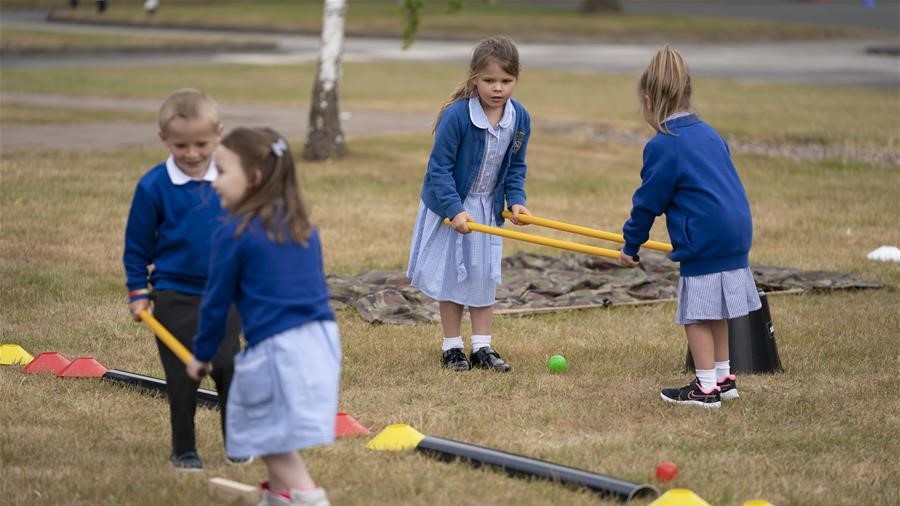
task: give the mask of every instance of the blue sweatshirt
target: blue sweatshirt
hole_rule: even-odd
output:
[[[625,240],[624,252],[632,257],[638,253],[639,246],[648,239],[650,229],[656,217],[664,213],[673,250],[669,257],[680,264],[681,276],[693,276],[747,267],[752,238],[752,224],[750,206],[743,186],[732,162],[727,144],[715,130],[693,114],[667,121],[666,125],[674,135],[658,133],[645,145],[641,175],[642,185],[634,192],[632,213],[622,229]]]
[[[469,116],[468,99],[462,98],[449,105],[442,113],[438,120],[433,148],[429,160],[420,195],[423,202],[434,213],[451,219],[464,210],[463,204],[478,172],[485,154],[485,130],[474,125]],[[497,223],[503,225],[502,213],[505,203],[510,207],[517,204],[525,205],[526,197],[524,186],[527,166],[525,156],[530,135],[530,116],[524,107],[515,100],[510,99],[516,111],[516,122],[512,141],[505,155],[498,174],[498,182],[494,196],[494,211]]]
[[[148,283],[156,290],[172,290],[193,295],[202,295],[207,276],[211,236],[226,215],[220,206],[219,199],[208,180],[187,180],[178,186],[173,182],[167,171],[166,163],[161,163],[148,172],[137,183],[126,226],[123,259],[126,275],[126,282],[129,292],[148,288]],[[147,292],[131,297],[132,300],[148,297]],[[154,266],[152,273],[148,274],[150,265]]]
[[[198,333],[194,338],[193,348],[196,359],[206,363],[213,358],[225,334],[228,309],[234,300],[243,321],[243,331],[249,347],[274,335],[311,321],[334,320],[334,315],[330,307],[318,232],[314,228],[306,245],[300,245],[291,241],[279,244],[269,239],[258,220],[253,220],[239,237],[234,237],[241,219],[230,219],[214,233],[209,269],[209,280],[203,295]]]

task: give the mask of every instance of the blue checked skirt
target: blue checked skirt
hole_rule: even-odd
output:
[[[226,419],[226,454],[233,459],[284,453],[313,446],[329,444],[334,441],[338,399],[341,356],[340,337],[335,321],[313,321],[280,333],[244,350],[235,357],[235,374],[229,390]]]
[[[443,218],[429,209],[420,201],[412,238],[407,276],[412,285],[434,300],[451,302],[470,307],[486,307],[494,304],[497,286],[501,280],[502,239],[498,236],[477,232],[460,234],[444,223]],[[496,221],[493,212],[493,193],[469,194],[463,204],[464,208],[477,223],[496,226]]]
[[[749,268],[680,278],[677,293],[676,324],[683,325],[697,323],[706,320],[717,320],[738,318],[761,307],[761,303],[752,273]]]

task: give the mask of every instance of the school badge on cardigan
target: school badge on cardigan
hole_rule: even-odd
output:
[[[512,154],[516,154],[522,146],[526,133],[523,131],[517,131],[513,141]]]

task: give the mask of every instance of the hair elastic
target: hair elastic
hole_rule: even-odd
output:
[[[275,157],[281,158],[284,154],[288,147],[286,141],[282,138],[279,137],[276,142],[271,144],[271,151],[277,156]]]

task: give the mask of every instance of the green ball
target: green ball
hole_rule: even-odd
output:
[[[547,362],[547,366],[548,370],[552,373],[559,373],[564,372],[567,368],[567,364],[566,360],[563,356],[559,355],[554,355],[549,358]]]

